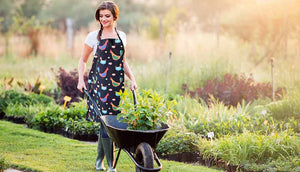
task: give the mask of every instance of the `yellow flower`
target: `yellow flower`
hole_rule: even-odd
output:
[[[71,97],[67,96],[65,96],[64,99],[65,102],[64,103],[63,109],[65,109],[65,107],[67,103],[67,102],[71,101]]]
[[[71,97],[67,96],[65,96],[64,99],[66,101],[70,101],[71,99]]]
[[[39,86],[40,92],[41,95],[42,93],[45,88],[45,86],[44,85],[41,85]]]

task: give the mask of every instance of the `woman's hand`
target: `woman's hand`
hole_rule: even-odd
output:
[[[79,81],[77,87],[78,90],[82,92],[83,92],[83,88],[84,89],[86,90],[86,86],[84,82],[85,81]]]
[[[130,90],[136,90],[137,89],[137,85],[135,81],[136,80],[131,80],[130,86]]]

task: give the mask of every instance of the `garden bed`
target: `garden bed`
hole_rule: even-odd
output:
[[[10,116],[6,116],[4,115],[3,119],[14,122],[14,123],[21,124],[26,124],[25,117],[20,117]]]

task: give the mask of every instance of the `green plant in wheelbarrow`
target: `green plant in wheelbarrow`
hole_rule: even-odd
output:
[[[169,100],[165,97],[150,89],[151,90],[143,90],[136,95],[137,102],[135,105],[133,96],[128,91],[120,92],[118,93],[121,99],[118,109],[122,112],[117,115],[119,120],[128,124],[128,129],[137,130],[153,130],[159,128],[162,122],[165,123],[169,119],[176,118],[177,111],[173,108],[177,104],[175,100]]]

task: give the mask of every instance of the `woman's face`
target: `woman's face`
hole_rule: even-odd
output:
[[[103,27],[109,27],[113,26],[114,22],[114,18],[110,10],[104,9],[106,10],[100,10],[100,23],[101,23]]]

